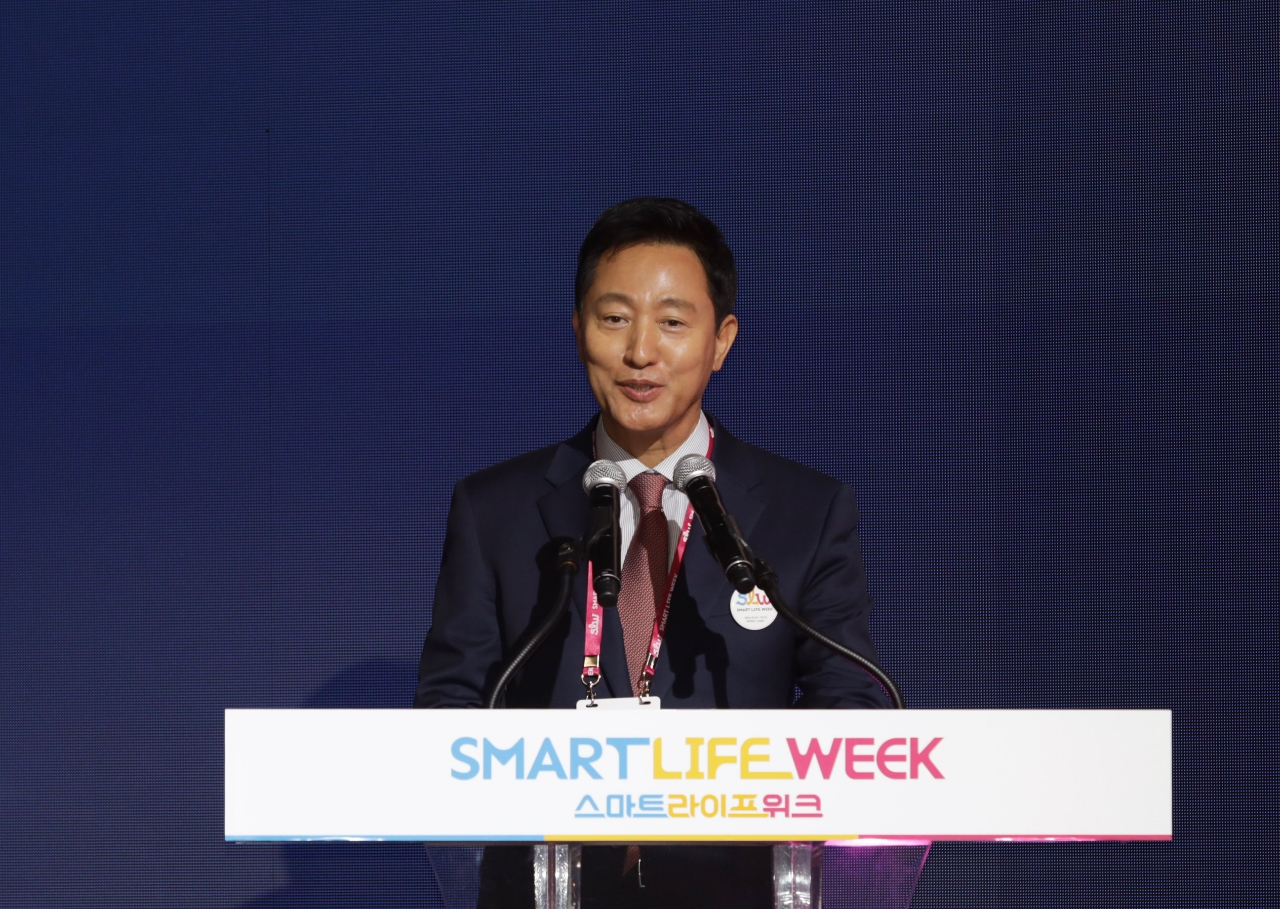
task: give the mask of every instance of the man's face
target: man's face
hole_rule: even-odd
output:
[[[736,336],[737,322],[731,314],[717,328],[713,303],[708,293],[706,275],[698,256],[689,248],[668,244],[650,244],[629,247],[602,257],[574,322],[578,352],[611,436],[630,450],[632,445],[681,444],[697,423],[702,395],[712,372],[719,370]]]

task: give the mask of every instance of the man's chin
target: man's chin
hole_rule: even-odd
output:
[[[654,413],[647,408],[633,408],[624,409],[621,413],[616,409],[608,412],[608,425],[631,435],[650,437],[660,437],[679,422],[668,413]]]

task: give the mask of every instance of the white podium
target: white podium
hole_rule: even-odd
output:
[[[561,711],[539,710],[465,711],[226,710],[225,720],[225,836],[228,841],[395,840],[472,847],[471,852],[431,853],[438,877],[464,903],[476,845],[534,843],[535,892],[544,907],[577,905],[577,860],[581,844],[772,842],[778,906],[819,906],[825,889],[828,909],[837,907],[831,875],[874,843],[925,857],[928,843],[941,840],[1168,840],[1172,836],[1171,715],[1166,711]],[[818,877],[825,851],[828,882]]]

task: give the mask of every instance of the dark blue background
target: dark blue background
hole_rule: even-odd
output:
[[[915,707],[1172,708],[1175,722],[1175,842],[1144,845],[938,845],[928,861],[915,906],[1264,906],[1275,886],[1278,404],[1274,322],[1280,212],[1276,6],[1266,3],[684,4],[5,3],[0,9],[0,653],[0,904],[61,906],[436,905],[439,896],[418,846],[225,846],[221,829],[221,712],[224,707],[409,706],[451,486],[463,473],[574,432],[593,411],[568,334],[576,245],[603,206],[636,193],[681,195],[720,222],[740,259],[742,335],[707,404],[738,435],[850,481],[859,492],[880,652]]]

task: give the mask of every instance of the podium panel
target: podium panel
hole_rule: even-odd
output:
[[[225,836],[228,841],[359,840],[496,843],[819,842],[870,837],[885,839],[1171,839],[1171,715],[1166,711],[469,711],[227,710],[225,717]]]
[[[898,841],[892,843],[859,840],[816,844],[779,844],[773,848],[774,904],[777,909],[909,909],[930,843]],[[532,885],[535,909],[578,909],[583,903],[579,870],[581,846],[565,844],[534,846]],[[483,848],[469,845],[447,846],[429,845],[426,850],[447,909],[475,909],[480,891],[480,871]]]

